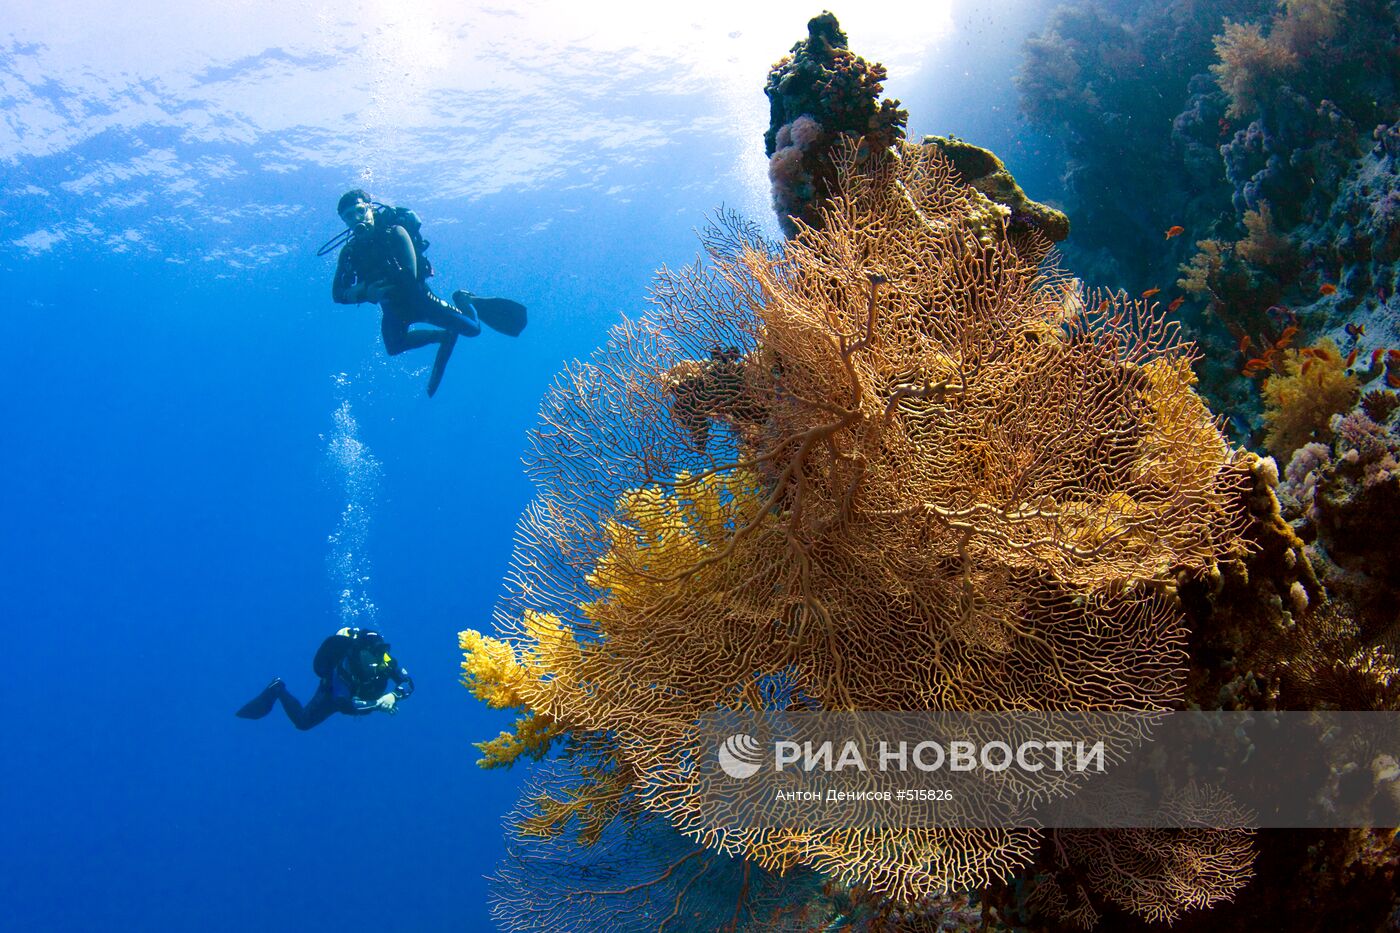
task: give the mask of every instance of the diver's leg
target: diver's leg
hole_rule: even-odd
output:
[[[306,731],[321,723],[336,711],[335,705],[328,686],[323,681],[310,701],[304,706],[281,684],[278,696],[288,717],[298,730]]]
[[[443,337],[436,354],[433,366],[427,386],[427,393],[430,398],[434,396],[441,382],[448,362],[455,347],[457,335],[450,331],[442,330]]]
[[[481,333],[481,323],[473,312],[469,314],[441,298],[425,287],[423,291],[420,313],[423,319],[427,322],[447,330],[458,336],[473,337]],[[465,308],[471,309],[469,302]]]
[[[439,330],[409,330],[410,321],[390,311],[384,311],[382,320],[381,331],[387,353],[392,356],[414,349],[436,343],[442,343],[446,334]]]
[[[410,236],[404,228],[400,227],[392,230],[387,238],[389,246],[393,259],[407,280],[414,282],[419,280],[417,255]]]
[[[235,715],[241,718],[253,720],[264,718],[271,710],[278,698],[279,692],[283,689],[283,683],[280,678],[276,678],[257,696],[236,711]]]

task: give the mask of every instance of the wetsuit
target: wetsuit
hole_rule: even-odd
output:
[[[349,296],[351,287],[387,279],[398,288],[379,302],[382,312],[382,334],[386,351],[391,355],[435,343],[442,343],[445,336],[442,331],[410,330],[410,324],[423,323],[434,325],[453,335],[472,337],[480,333],[480,322],[432,292],[425,282],[428,272],[427,262],[419,263],[411,248],[408,256],[398,255],[400,247],[392,237],[393,231],[402,227],[390,226],[385,229],[371,228],[369,232],[352,237],[340,251],[333,286],[333,299],[339,303],[357,303]]]

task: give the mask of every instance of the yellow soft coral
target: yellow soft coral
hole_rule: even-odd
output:
[[[1276,84],[1280,83],[1285,76],[1299,69],[1307,59],[1333,40],[1340,30],[1345,14],[1345,0],[1283,0],[1280,11],[1273,16],[1267,36],[1259,24],[1225,21],[1223,34],[1213,39],[1219,61],[1209,67],[1219,86],[1231,100],[1226,116],[1234,118],[1250,116]]]
[[[1188,360],[1181,358],[1152,360],[1140,370],[1146,378],[1145,400],[1148,407],[1136,468],[1139,476],[1145,483],[1162,488],[1195,488],[1208,482],[1215,460],[1182,458],[1178,452],[1183,449],[1216,451],[1221,461],[1229,456],[1229,446],[1221,434],[1216,420],[1194,389],[1197,379]]]
[[[1226,21],[1222,35],[1215,37],[1214,44],[1219,61],[1209,67],[1219,86],[1231,100],[1226,116],[1239,119],[1252,113],[1276,76],[1295,70],[1298,65],[1297,56],[1280,44],[1271,43],[1258,24],[1242,24]]]
[[[1268,427],[1265,446],[1282,463],[1287,463],[1293,452],[1310,441],[1326,441],[1331,439],[1330,419],[1335,414],[1348,412],[1356,404],[1359,394],[1357,378],[1346,371],[1347,366],[1334,342],[1324,339],[1312,347],[1285,351],[1282,360],[1283,371],[1268,378],[1263,388],[1266,405],[1264,420]]]
[[[596,620],[602,605],[626,608],[654,600],[668,588],[675,588],[683,577],[689,578],[686,586],[697,588],[691,572],[706,559],[718,557],[720,548],[736,531],[754,520],[761,498],[757,477],[741,469],[695,479],[685,473],[679,474],[672,493],[654,487],[628,492],[620,502],[617,517],[605,526],[611,545],[586,580],[606,598],[583,606],[584,614]]]
[[[535,625],[533,631],[537,636],[537,647],[526,653],[527,663],[522,663],[510,643],[470,630],[459,632],[459,646],[464,653],[462,683],[479,699],[496,709],[523,709],[536,707],[543,670],[549,669],[549,661],[556,661],[565,641],[575,646],[555,617],[536,614],[526,621]],[[511,731],[502,731],[497,738],[476,744],[484,755],[477,763],[484,768],[510,766],[523,755],[538,760],[546,754],[552,742],[565,731],[551,716],[531,711],[518,718]]]
[[[474,630],[459,632],[459,647],[464,653],[462,682],[476,697],[495,709],[520,708],[526,704],[519,690],[530,678],[530,674],[517,659],[514,648],[507,642],[486,636]]]
[[[482,753],[482,758],[478,760],[478,765],[483,768],[508,767],[524,756],[537,761],[545,756],[554,740],[565,733],[565,728],[549,717],[532,713],[519,716],[511,731],[502,731],[496,739],[474,743]]]

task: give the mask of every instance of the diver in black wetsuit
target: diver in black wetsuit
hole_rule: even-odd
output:
[[[332,288],[333,301],[346,304],[368,301],[379,304],[382,311],[382,338],[390,356],[432,344],[439,345],[427,389],[429,397],[435,394],[458,337],[479,335],[483,321],[492,328],[515,337],[525,326],[525,306],[505,299],[477,297],[466,291],[455,291],[452,304],[437,296],[425,283],[433,270],[421,252],[427,245],[418,233],[419,221],[411,211],[378,205],[360,188],[342,195],[336,210],[348,229],[340,252]],[[431,324],[440,329],[409,329],[415,323]],[[334,246],[334,239],[323,251]]]
[[[260,694],[237,711],[238,718],[261,719],[269,713],[276,702],[280,701],[288,717],[299,730],[311,729],[337,712],[359,716],[382,710],[391,714],[397,712],[397,702],[413,693],[413,682],[406,670],[390,655],[390,646],[379,633],[357,628],[343,628],[322,642],[312,665],[321,682],[311,700],[303,706],[289,691],[281,678],[274,679]],[[388,689],[390,679],[395,682],[394,689]]]

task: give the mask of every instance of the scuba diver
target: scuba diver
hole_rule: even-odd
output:
[[[280,677],[273,680],[259,695],[239,709],[235,715],[247,719],[262,719],[279,700],[288,717],[299,731],[310,730],[337,712],[355,716],[367,715],[379,710],[393,714],[397,712],[397,703],[413,693],[413,681],[407,672],[391,655],[390,646],[379,633],[347,626],[326,639],[315,654],[313,668],[320,682],[311,700],[303,706],[290,692]],[[390,678],[396,683],[392,690],[387,689]]]
[[[424,253],[429,244],[421,235],[421,222],[411,209],[390,207],[375,201],[362,189],[354,189],[341,196],[336,211],[348,229],[321,246],[319,257],[340,246],[332,290],[333,301],[344,304],[375,302],[382,308],[382,338],[389,356],[436,343],[438,349],[426,391],[430,397],[435,394],[458,337],[477,337],[483,323],[500,332],[516,337],[526,325],[526,307],[508,299],[479,297],[461,289],[453,294],[452,304],[435,294],[425,282],[434,272]],[[427,323],[439,328],[409,329],[415,323]]]

